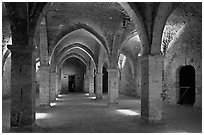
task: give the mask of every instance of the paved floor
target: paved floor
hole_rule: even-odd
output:
[[[71,133],[88,133],[86,132],[95,133],[132,133],[137,132],[142,133],[167,132],[171,133],[202,132],[202,112],[200,108],[194,107],[185,106],[177,105],[163,104],[163,119],[161,123],[155,124],[149,124],[140,119],[140,101],[141,100],[121,95],[120,94],[119,103],[117,106],[107,106],[107,94],[103,99],[99,100],[89,97],[85,94],[76,94],[63,95],[58,98],[56,102],[51,104],[53,106],[50,108],[42,108],[38,107],[36,115],[36,126],[32,130],[28,129],[9,129],[9,106],[10,100],[3,100],[3,109],[2,113],[3,117],[2,122],[2,128],[3,132],[35,132],[42,133],[47,132],[62,133],[66,132]]]

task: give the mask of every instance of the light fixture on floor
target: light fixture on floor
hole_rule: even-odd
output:
[[[87,96],[89,96],[89,93],[84,94]]]
[[[127,109],[118,109],[117,111],[125,115],[129,115],[133,116],[136,115],[140,115],[140,113]]]

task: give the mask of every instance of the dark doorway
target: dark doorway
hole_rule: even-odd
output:
[[[69,92],[74,92],[75,90],[75,75],[71,75],[73,76],[69,76],[68,82],[69,80],[68,84]]]
[[[103,67],[103,93],[108,93],[108,74],[107,69]]]
[[[181,68],[179,72],[179,93],[178,104],[191,105],[193,105],[195,101],[195,70],[193,66],[187,65],[189,66],[185,66],[181,67]]]

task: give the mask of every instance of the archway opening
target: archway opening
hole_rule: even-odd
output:
[[[179,93],[178,104],[185,105],[193,105],[195,101],[195,70],[193,66],[189,65],[185,66],[183,66],[179,71]]]
[[[103,67],[103,93],[108,93],[108,75],[107,68],[105,67]]]
[[[71,58],[69,59],[68,59],[63,63],[61,73],[61,93],[63,94],[67,94],[73,92],[84,92],[84,88],[83,86],[84,80],[84,76],[86,67],[83,62],[82,62],[77,58]]]
[[[75,83],[76,77],[76,75],[69,75],[68,78],[68,91],[70,92],[74,92],[75,90],[75,85],[76,81]]]

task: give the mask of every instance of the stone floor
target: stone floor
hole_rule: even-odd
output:
[[[78,93],[66,95],[60,95],[56,102],[51,103],[52,107],[48,108],[44,108],[38,107],[36,115],[36,126],[32,129],[10,129],[9,124],[10,100],[4,100],[2,105],[3,109],[2,114],[2,132],[33,132],[42,133],[47,132],[62,133],[66,132],[73,133],[88,133],[86,132],[95,133],[132,133],[136,132],[143,133],[153,133],[157,132],[162,133],[167,133],[165,132],[173,133],[202,132],[202,111],[200,108],[194,107],[177,105],[163,104],[163,119],[160,123],[154,124],[149,124],[144,121],[140,119],[140,101],[141,100],[121,95],[120,94],[119,103],[117,106],[107,106],[107,95],[104,96],[104,99],[94,99],[94,97],[90,97],[86,94]]]

